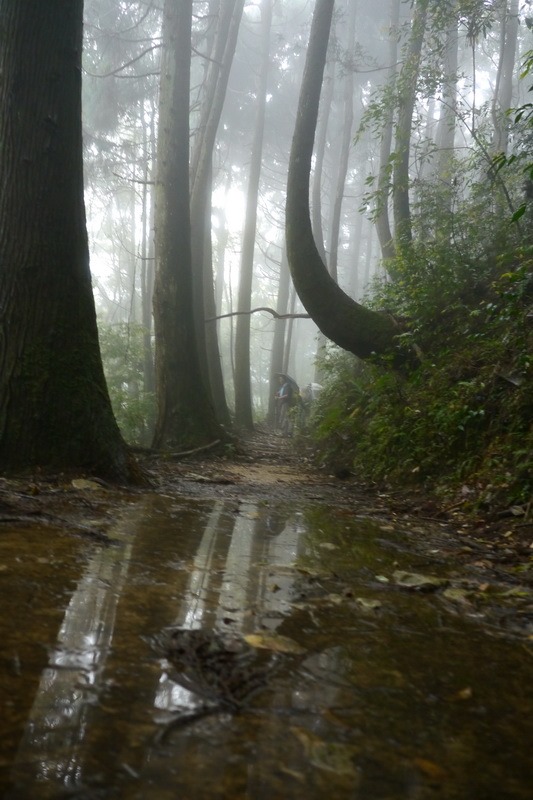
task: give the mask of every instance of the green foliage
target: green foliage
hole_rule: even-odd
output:
[[[143,390],[143,344],[144,328],[139,325],[121,323],[114,325],[100,325],[99,330],[101,353],[109,392],[114,413],[122,433],[127,442],[131,444],[149,444],[152,422],[154,416],[155,402],[154,395]]]
[[[351,469],[370,481],[404,484],[410,480],[447,493],[467,484],[473,502],[498,505],[530,501],[533,490],[533,274],[533,245],[514,246],[494,257],[494,236],[476,260],[464,261],[452,246],[428,241],[414,246],[410,261],[397,262],[398,281],[375,287],[374,305],[400,310],[406,328],[402,338],[416,343],[423,353],[420,364],[404,376],[373,365],[363,365],[344,353],[331,354],[322,368],[329,373],[325,389],[318,402],[314,417],[314,431],[320,459],[335,470]]]

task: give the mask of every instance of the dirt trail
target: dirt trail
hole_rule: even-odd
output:
[[[142,489],[117,488],[90,476],[39,475],[17,480],[0,479],[0,526],[36,524],[63,529],[70,534],[105,542],[109,531],[123,510],[148,493],[203,499],[217,498],[238,503],[252,498],[261,504],[317,504],[343,510],[354,517],[371,517],[407,535],[413,553],[431,554],[439,560],[451,562],[483,597],[484,610],[492,610],[492,616],[513,617],[505,627],[533,640],[533,604],[531,598],[533,567],[533,522],[511,516],[472,519],[462,515],[460,506],[442,510],[435,499],[413,489],[391,491],[364,486],[354,475],[342,480],[317,467],[301,445],[291,438],[284,438],[267,429],[257,428],[254,433],[240,439],[239,444],[221,451],[217,448],[207,449],[181,457],[144,453],[138,457],[152,485]],[[501,598],[506,592],[505,605],[501,606]],[[465,603],[462,609],[468,612],[470,607]]]

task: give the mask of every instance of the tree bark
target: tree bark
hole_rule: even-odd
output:
[[[262,160],[268,77],[272,7],[272,0],[263,0],[261,7],[261,61],[257,92],[257,111],[251,153],[251,159],[242,247],[238,300],[238,312],[250,311],[253,277],[253,263],[257,223],[257,209]],[[250,365],[250,314],[242,314],[237,318],[235,344],[235,419],[237,424],[249,430],[253,430],[253,422]]]
[[[409,247],[412,241],[412,230],[409,191],[409,164],[411,133],[413,116],[415,106],[417,85],[428,10],[428,0],[416,0],[414,8],[411,34],[406,56],[398,80],[398,116],[396,130],[393,176],[393,188],[394,236],[397,249],[404,250]]]
[[[331,278],[315,244],[310,219],[309,196],[309,179],[321,86],[334,4],[334,0],[317,0],[314,13],[290,157],[287,189],[286,234],[289,263],[295,287],[304,306],[322,332],[341,347],[362,358],[367,358],[375,354],[389,354],[395,351],[395,336],[398,332],[395,324],[391,318],[368,309],[352,300]]]
[[[210,251],[210,243],[206,246],[206,235],[210,236],[210,220],[212,180],[212,156],[232,63],[244,4],[244,0],[227,0],[220,4],[218,25],[213,47],[213,55],[207,77],[198,133],[194,143],[191,161],[191,221],[192,227],[193,297],[197,340],[202,374],[211,397],[217,397],[219,406],[223,403],[223,410],[218,414],[221,424],[229,424],[229,414],[225,400],[221,369],[216,369],[215,362],[219,358],[218,345],[215,352],[208,352],[208,341],[205,328],[205,318],[210,316],[210,311],[215,307],[212,264],[206,257],[206,249]],[[218,380],[217,385],[212,385],[212,380]],[[211,337],[211,345],[215,340]]]
[[[496,84],[492,106],[492,112],[494,128],[492,150],[495,154],[502,153],[507,154],[509,141],[509,121],[507,113],[511,108],[519,21],[519,0],[505,0],[502,11],[499,61],[496,79]]]
[[[283,357],[286,327],[286,319],[276,319],[275,324],[271,355],[269,394],[269,400],[267,416],[269,424],[273,426],[275,419],[275,393],[278,388],[278,384],[277,375],[283,371]],[[279,315],[287,315],[290,287],[290,274],[287,259],[286,248],[284,247],[281,260],[276,310]]]
[[[448,214],[451,210],[451,191],[453,177],[452,172],[454,157],[454,147],[457,112],[457,96],[458,44],[459,40],[457,18],[457,0],[449,0],[450,21],[446,31],[446,43],[442,97],[442,105],[436,136],[438,151],[437,173],[439,181],[444,187],[448,187],[448,192],[444,195]]]
[[[352,132],[354,116],[353,106],[354,86],[354,77],[353,64],[348,62],[347,71],[344,77],[343,97],[344,103],[344,115],[341,140],[338,159],[336,181],[334,191],[334,197],[331,220],[329,258],[329,270],[334,280],[338,282],[338,255],[342,205],[344,197],[350,150],[352,143]],[[346,49],[346,53],[353,53],[355,45],[355,33],[357,10],[357,0],[349,0]]]
[[[389,218],[389,201],[391,181],[391,167],[390,160],[392,144],[394,119],[394,105],[390,101],[383,124],[380,146],[377,208],[375,220],[376,230],[380,245],[383,260],[387,269],[387,262],[391,263],[396,254]],[[400,11],[400,0],[391,0],[389,36],[389,53],[388,90],[393,96],[396,89],[399,27]]]
[[[177,5],[174,0],[166,0],[164,10],[164,32],[161,82],[156,192],[156,274],[154,292],[155,359],[158,411],[154,437],[154,447],[195,447],[219,438],[221,433],[201,375],[194,324],[189,191],[189,118],[192,0],[183,0]]]
[[[0,0],[1,51],[0,56],[0,303],[0,465],[5,471],[31,468],[84,470],[111,479],[125,480],[132,477],[135,468],[113,416],[101,363],[90,271],[83,190],[81,107],[81,68],[83,0]]]

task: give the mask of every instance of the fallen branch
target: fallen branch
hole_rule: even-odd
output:
[[[191,449],[187,451],[175,452],[170,452],[162,453],[163,456],[169,457],[174,459],[179,458],[200,452],[214,447],[219,444],[221,440],[218,439],[208,444]]]
[[[252,314],[258,312],[266,312],[272,315],[276,319],[295,319],[297,318],[310,319],[310,314],[296,313],[280,314],[270,307],[258,307],[247,311],[237,311],[224,314],[209,318],[205,320],[205,323],[229,317],[240,315]]]

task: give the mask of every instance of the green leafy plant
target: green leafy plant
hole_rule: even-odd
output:
[[[154,416],[155,402],[154,396],[144,390],[143,364],[143,343],[144,329],[139,325],[121,323],[116,325],[100,325],[99,329],[101,353],[109,392],[116,419],[126,440],[132,444],[149,444],[152,421]]]

